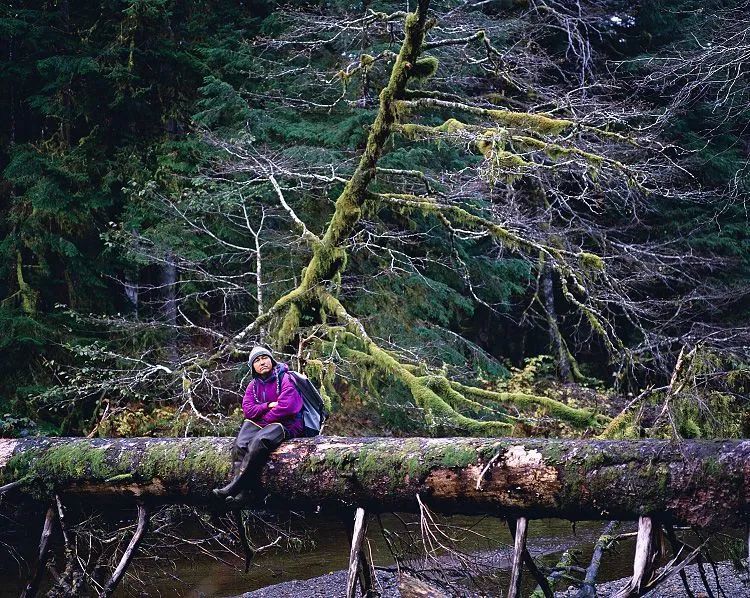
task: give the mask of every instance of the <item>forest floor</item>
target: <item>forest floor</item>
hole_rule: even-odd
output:
[[[302,581],[294,581],[282,583],[244,594],[240,598],[296,598],[300,596],[333,598],[344,597],[347,571],[340,571]],[[716,574],[707,564],[705,568],[710,588],[714,596],[722,596],[728,598],[750,598],[750,576],[747,571],[739,571],[729,563],[723,562],[716,565]],[[679,576],[675,575],[655,590],[644,595],[648,598],[675,598],[687,595]],[[400,598],[396,574],[378,570],[379,591],[382,598]],[[709,596],[701,580],[698,567],[694,565],[686,568],[686,576],[696,598],[705,598]],[[597,587],[598,595],[603,597],[610,596],[627,582],[626,578],[604,583]],[[500,592],[493,594],[474,592],[467,589],[465,593],[456,593],[451,595],[469,598],[475,598],[505,595]],[[555,592],[556,598],[573,598],[578,590],[571,589]]]

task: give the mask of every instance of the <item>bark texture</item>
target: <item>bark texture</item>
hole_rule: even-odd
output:
[[[360,438],[322,437],[285,442],[272,456],[260,476],[254,498],[267,508],[298,509],[361,507],[373,513],[387,511],[418,512],[417,493],[430,508],[443,513],[483,513],[509,517],[557,517],[582,520],[632,520],[648,514],[666,522],[711,527],[745,524],[750,517],[750,441],[687,441],[677,444],[666,441],[631,441],[447,438]],[[212,438],[50,439],[0,439],[0,484],[24,480],[14,492],[43,499],[54,492],[99,497],[130,496],[159,502],[211,503],[211,488],[229,481],[231,438]]]

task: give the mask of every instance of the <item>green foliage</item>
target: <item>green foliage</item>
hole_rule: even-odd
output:
[[[140,404],[128,404],[109,417],[103,420],[97,429],[97,436],[102,437],[139,437],[184,436],[189,432],[190,436],[230,436],[234,434],[241,424],[244,416],[239,408],[227,417],[212,417],[204,419],[185,412],[179,412],[172,406],[157,407]]]
[[[750,389],[750,367],[746,364],[727,359],[711,351],[699,349],[692,354],[682,376],[678,380],[678,391],[671,401],[673,418],[679,434],[685,438],[740,438],[748,435],[748,414],[747,394]]]
[[[6,413],[0,416],[0,437],[8,438],[9,437],[19,437],[26,436],[35,431],[36,425],[34,421],[27,417],[19,417],[9,413]]]
[[[269,142],[282,143],[287,146],[293,145],[342,149],[355,149],[362,146],[366,137],[366,128],[374,119],[374,112],[370,110],[363,110],[347,115],[341,116],[332,122],[330,115],[305,114],[294,110],[282,107],[275,110],[270,115],[267,110],[247,108],[246,123],[259,142]]]
[[[204,80],[204,85],[198,90],[203,97],[195,104],[199,111],[192,116],[195,122],[201,125],[218,130],[234,130],[246,123],[253,117],[253,112],[235,88],[229,83],[212,76],[207,76]]]
[[[534,208],[526,172],[536,151],[563,162],[574,155],[570,147],[544,145],[544,138],[567,134],[587,142],[594,134],[577,128],[531,87],[576,78],[564,38],[538,36],[532,44],[554,61],[554,75],[541,71],[519,87],[512,72],[486,73],[487,61],[471,63],[442,50],[404,63],[416,40],[409,36],[393,78],[413,86],[396,98],[393,83],[382,97],[390,102],[437,90],[495,106],[484,115],[495,123],[468,147],[464,134],[477,132],[472,115],[439,113],[426,117],[395,107],[378,117],[378,99],[393,66],[392,44],[387,38],[336,39],[299,51],[298,19],[261,0],[238,4],[201,0],[130,0],[78,6],[34,0],[0,12],[0,26],[11,60],[2,58],[0,112],[7,117],[0,128],[0,317],[0,394],[6,429],[15,435],[34,420],[38,430],[67,433],[91,430],[107,401],[118,411],[101,423],[99,434],[155,434],[209,431],[214,424],[179,414],[152,398],[182,396],[159,368],[132,388],[111,373],[132,371],[132,360],[172,366],[183,357],[212,352],[251,320],[259,309],[251,255],[241,249],[255,246],[248,227],[267,216],[262,238],[265,307],[284,296],[290,303],[262,331],[282,347],[308,332],[324,393],[337,406],[364,392],[363,409],[377,402],[385,429],[425,432],[506,433],[513,426],[507,406],[586,427],[594,420],[572,400],[543,402],[533,398],[545,380],[554,378],[555,365],[547,356],[547,331],[531,314],[538,273],[511,233],[526,218],[540,227],[530,237],[557,247]],[[745,285],[750,277],[750,236],[744,205],[730,204],[714,219],[715,205],[686,204],[671,197],[657,197],[624,234],[629,241],[671,239],[676,251],[722,257],[732,268],[706,270],[718,285]],[[703,96],[667,122],[667,136],[691,153],[681,163],[704,188],[734,184],[740,195],[748,189],[743,140],[748,109],[729,114]],[[666,49],[691,50],[706,42],[697,2],[685,0],[672,12],[660,0],[632,9],[637,21],[627,32],[605,30],[592,57],[599,67],[609,50],[617,57],[660,57]],[[739,435],[742,408],[735,391],[722,387],[674,404],[683,436]],[[289,233],[290,222],[270,185],[249,188],[260,167],[251,160],[232,162],[220,143],[231,143],[244,156],[273,155],[285,169],[314,173],[305,182],[282,180],[283,194],[312,232],[324,231],[338,202],[329,240],[301,248]],[[443,218],[431,209],[402,209],[357,194],[358,180],[344,184],[361,155],[384,168],[421,171],[426,178],[400,181],[365,168],[369,192],[401,192],[462,207]],[[577,210],[595,211],[614,232],[623,221],[599,174],[603,157],[579,150],[591,164]],[[327,329],[337,318],[316,296],[288,295],[301,280],[339,295],[378,346]],[[518,6],[503,2],[503,11],[480,9],[495,31],[491,42],[508,54],[510,69],[526,22]],[[575,289],[558,293],[562,331],[581,338],[601,328],[596,318],[583,325],[571,317]],[[576,237],[581,276],[595,280],[612,260]],[[403,133],[366,146],[368,137],[388,119],[401,124]],[[715,314],[719,323],[744,324],[748,314],[747,304]],[[585,348],[582,366],[601,372],[610,366],[594,347]],[[492,238],[476,234],[475,219],[490,213],[497,219]],[[450,184],[446,171],[462,177],[460,198],[441,195]],[[244,370],[230,359],[222,382],[238,384]],[[344,1],[319,6],[332,14],[361,10]],[[393,239],[395,230],[406,231],[400,245],[373,249],[380,239]],[[625,436],[640,434],[638,421],[616,421]],[[491,191],[468,182],[478,168],[492,184]],[[616,314],[618,331],[636,338],[640,332]],[[169,291],[179,303],[179,315],[162,310]],[[437,132],[456,136],[452,142],[420,143]],[[530,137],[510,143],[506,129],[524,130]],[[402,10],[402,3],[369,4],[373,10]],[[470,392],[445,384],[446,376],[475,388]],[[625,65],[617,76],[635,76],[642,67]],[[640,99],[664,108],[666,99],[655,94]],[[343,238],[356,220],[357,244]],[[163,281],[169,266],[174,267],[175,287]],[[528,105],[543,106],[550,114],[524,112]],[[324,32],[305,30],[311,40],[324,39]],[[333,368],[352,377],[343,383]],[[347,353],[356,365],[341,365]],[[731,370],[739,380],[744,365]]]

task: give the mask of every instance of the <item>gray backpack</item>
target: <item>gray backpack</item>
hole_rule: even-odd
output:
[[[328,416],[328,413],[322,398],[318,390],[306,376],[297,372],[289,371],[292,380],[303,401],[303,406],[302,411],[304,430],[303,435],[306,437],[313,437],[319,435]]]

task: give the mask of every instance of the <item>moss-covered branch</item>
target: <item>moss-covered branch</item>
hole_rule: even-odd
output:
[[[578,409],[556,400],[546,397],[518,392],[500,392],[464,385],[457,382],[451,382],[451,386],[465,396],[473,397],[478,399],[513,405],[519,409],[528,409],[534,407],[540,408],[548,415],[577,427],[593,426],[597,424],[597,416],[592,412],[586,409]]]
[[[397,169],[377,167],[377,174],[381,174],[397,176],[410,177],[418,179],[424,184],[427,193],[433,193],[433,189],[429,179],[423,172],[419,170]]]
[[[445,376],[434,374],[424,375],[420,373],[420,366],[406,363],[400,365],[413,374],[430,389],[441,396],[455,409],[465,408],[478,413],[489,415],[497,421],[514,424],[520,420],[533,421],[540,411],[550,417],[554,417],[576,428],[595,427],[608,420],[605,416],[596,414],[589,410],[575,408],[551,398],[527,393],[498,391],[469,386],[450,380]],[[354,349],[343,341],[336,344],[336,349],[341,358],[352,363],[357,367],[377,369],[378,361],[368,353]],[[509,415],[504,410],[511,408],[521,411],[535,409],[537,413],[521,413],[519,417]],[[332,342],[327,345],[332,348]]]
[[[451,429],[458,429],[473,435],[507,434],[513,427],[506,421],[482,421],[468,417],[458,412],[449,402],[456,399],[453,395],[447,400],[431,387],[431,378],[417,375],[409,368],[400,363],[391,353],[378,346],[369,336],[360,321],[349,314],[339,300],[329,293],[321,293],[321,304],[327,312],[334,316],[345,325],[348,331],[358,338],[362,346],[363,352],[371,358],[371,364],[384,376],[396,379],[407,387],[416,405],[423,409],[427,424],[438,432]]]
[[[381,90],[378,112],[368,134],[366,145],[356,168],[335,203],[335,208],[325,232],[321,238],[312,238],[313,254],[305,269],[298,287],[279,299],[267,313],[277,314],[284,309],[288,309],[281,327],[280,338],[283,344],[297,327],[304,303],[310,297],[309,293],[325,282],[337,279],[345,267],[347,259],[345,245],[362,215],[362,208],[367,198],[367,188],[376,175],[378,163],[397,117],[395,103],[403,94],[410,78],[412,66],[417,62],[426,28],[427,0],[419,0],[417,12],[406,15],[404,40],[391,72],[388,84]],[[260,317],[233,339],[239,341],[260,328],[265,322],[259,322]]]
[[[233,346],[242,342],[251,335],[255,334],[264,326],[281,313],[284,309],[289,307],[296,302],[304,300],[310,294],[311,290],[306,288],[297,287],[277,300],[268,310],[258,317],[241,331],[233,337],[232,344]]]
[[[457,205],[442,203],[432,198],[408,194],[387,193],[371,194],[373,200],[393,205],[402,209],[408,209],[425,213],[448,214],[454,218],[454,222],[449,223],[484,230],[513,249],[523,248],[531,251],[538,252],[557,259],[568,252],[560,249],[547,246],[517,234],[505,227],[489,219],[472,213]],[[586,256],[593,255],[586,252]],[[584,252],[579,253],[583,256]]]
[[[412,100],[406,100],[399,102],[399,109],[403,112],[412,111],[425,108],[439,108],[446,109],[456,112],[463,112],[491,120],[506,127],[514,128],[537,133],[541,135],[558,135],[574,126],[574,121],[554,117],[548,114],[511,111],[507,110],[483,108],[464,103],[448,101],[435,98],[421,98]]]
[[[545,113],[537,113],[489,108],[468,104],[464,102],[436,97],[417,97],[399,102],[399,111],[408,112],[428,108],[436,108],[448,110],[452,112],[462,112],[495,122],[505,127],[526,131],[531,134],[546,136],[555,136],[576,131],[581,131],[591,133],[601,138],[608,138],[627,143],[633,143],[633,140],[620,133],[603,128],[584,124]],[[424,46],[429,47],[429,43]]]
[[[409,139],[418,140],[429,140],[459,137],[463,142],[467,136],[474,149],[497,166],[508,170],[521,172],[534,166],[533,162],[526,158],[531,151],[539,152],[553,160],[576,157],[596,169],[604,165],[630,176],[630,169],[622,162],[594,152],[584,150],[574,146],[564,146],[558,143],[526,135],[514,134],[508,129],[487,127],[465,123],[452,117],[440,125],[426,125],[407,123],[397,125],[395,129]],[[635,180],[631,175],[628,180],[637,185]]]
[[[574,294],[573,290],[583,297],[589,296],[581,278],[581,273],[573,269],[564,258],[571,258],[578,263],[584,272],[604,272],[604,263],[601,257],[590,252],[583,251],[573,254],[564,250],[537,242],[521,236],[490,220],[474,214],[459,206],[442,203],[428,197],[405,194],[385,193],[377,194],[371,194],[373,201],[391,204],[402,209],[420,210],[424,213],[449,214],[460,224],[467,227],[485,230],[512,249],[524,249],[550,259],[546,263],[560,274],[563,293],[567,300],[582,313],[592,328],[602,339],[612,355],[624,347],[609,323],[592,305],[581,300]],[[454,224],[448,221],[449,227]]]
[[[521,393],[502,393],[466,386],[448,380],[445,376],[431,375],[419,375],[413,366],[402,364],[396,356],[381,348],[371,339],[358,319],[350,315],[338,299],[327,293],[323,293],[321,303],[329,313],[335,316],[360,343],[362,350],[351,349],[345,345],[338,349],[342,356],[351,358],[355,363],[378,370],[381,376],[396,378],[408,388],[416,404],[425,411],[425,416],[429,424],[443,428],[447,426],[464,430],[472,434],[486,434],[493,429],[507,433],[512,431],[517,420],[498,409],[500,405],[509,404],[518,409],[536,408],[575,427],[597,426],[597,420],[591,411],[573,408],[553,399]],[[458,409],[465,409],[491,417],[492,421],[484,421],[461,414]],[[496,406],[487,405],[488,400]]]
[[[454,217],[455,222],[466,227],[484,229],[497,239],[505,243],[512,248],[524,247],[544,252],[546,248],[530,240],[515,233],[491,220],[476,215],[457,205],[442,203],[432,198],[408,194],[388,193],[374,193],[370,195],[374,201],[390,204],[399,208],[414,211],[420,211],[424,213],[449,214]]]

